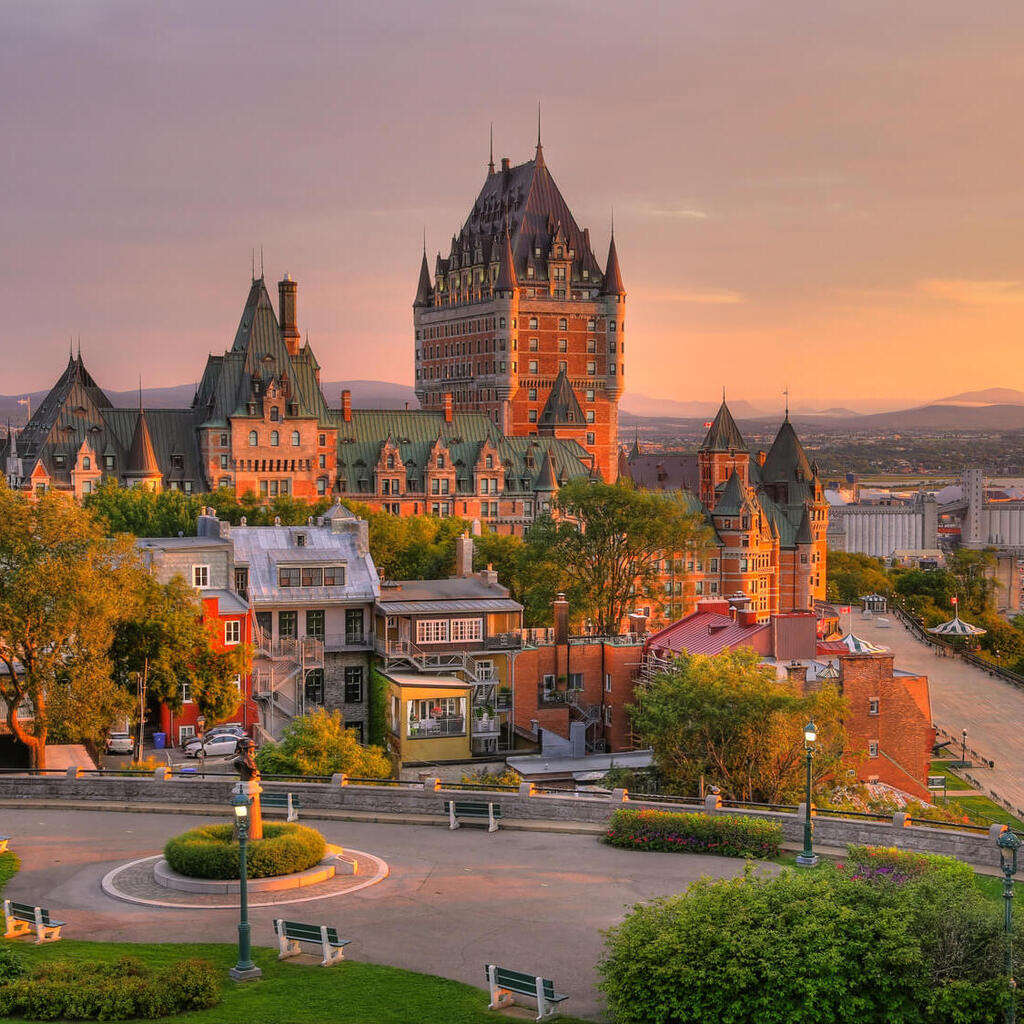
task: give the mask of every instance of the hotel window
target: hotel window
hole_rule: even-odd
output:
[[[228,469],[228,455],[220,455],[220,468],[223,470]]]
[[[326,435],[322,433],[318,437],[318,443],[321,447],[326,446]]]
[[[84,481],[82,486],[82,490],[83,494],[92,494],[92,481]]]
[[[528,401],[537,401],[537,388],[529,388],[528,391]]]
[[[879,714],[879,698],[873,698],[869,700],[869,715],[876,716]]]
[[[298,638],[298,611],[290,610],[278,612],[278,634],[279,638]]]
[[[449,633],[449,622],[445,619],[438,620],[421,620],[416,623],[416,642],[420,644],[430,644],[447,642]]]
[[[305,620],[306,636],[315,638],[322,641],[324,639],[325,621],[325,613],[324,609],[308,609],[305,614]]]
[[[595,433],[589,431],[586,435],[586,443],[589,445],[593,445],[596,443],[595,438]]]
[[[878,745],[878,741],[869,741],[868,746],[868,754],[869,758],[877,758],[879,752]]]
[[[587,375],[592,376],[596,375],[596,361],[587,361]]]
[[[291,439],[292,446],[298,447],[301,442],[300,432],[296,430],[292,432]]]
[[[587,353],[596,353],[596,343],[594,339],[587,339]]]
[[[531,317],[529,320],[529,329],[534,330],[538,329],[538,317]]]
[[[198,588],[205,588],[209,586],[209,565],[194,565],[192,568],[192,579],[193,587]]]
[[[531,423],[538,423],[538,415],[536,409],[530,409],[528,412],[528,421]]]
[[[528,372],[531,374],[538,374],[538,363],[535,359],[528,362]]]
[[[709,571],[714,573],[718,571],[718,558],[711,558],[709,562]]]
[[[279,485],[277,480],[273,480],[269,482],[269,493],[271,497],[277,497],[279,490]]]
[[[610,673],[606,673],[604,679],[604,690],[609,693],[612,692],[612,676]]]
[[[592,425],[595,421],[595,411],[591,409],[586,411],[586,422]]]
[[[558,322],[558,330],[567,330],[567,318],[560,318]]]
[[[614,333],[616,330],[616,320],[610,320],[608,327],[609,332]]]
[[[346,609],[345,618],[345,640],[346,644],[351,645],[362,644],[364,637],[363,614],[363,610],[359,608],[350,609]]]
[[[539,340],[536,338],[529,338],[529,351],[538,351],[539,347]]]
[[[363,670],[361,666],[346,666],[344,672],[344,702],[350,704],[363,702]]]
[[[275,430],[271,432],[270,437],[270,446],[279,446],[279,432]]]
[[[319,463],[318,461],[319,468],[323,469],[326,468],[326,454],[322,452],[319,456]]]
[[[616,375],[616,370],[617,368],[615,363],[611,362],[609,365],[609,375]]]
[[[561,360],[558,363],[558,368],[559,372],[567,372],[567,361]]]
[[[248,433],[248,444],[250,447],[254,447],[258,445],[258,435],[257,431],[253,430]]]
[[[594,389],[587,389],[585,393],[585,397],[586,401],[591,402],[595,401],[595,393]]]
[[[611,339],[609,343],[609,352],[614,353],[616,352],[616,343],[614,339]]]
[[[558,341],[558,352],[567,352],[568,343],[566,338],[559,338]]]
[[[229,443],[229,435],[222,433],[219,437],[220,446],[227,447]]]
[[[240,620],[229,620],[224,623],[224,644],[227,646],[240,644]]]
[[[270,419],[272,422],[276,422],[280,420],[279,410],[277,406],[271,408],[270,413]]]

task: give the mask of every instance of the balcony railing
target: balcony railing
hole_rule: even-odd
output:
[[[504,633],[498,633],[484,638],[483,643],[484,650],[510,650],[521,649],[523,645],[523,640],[518,632],[506,632]]]
[[[324,637],[320,638],[326,651],[333,652],[346,650],[369,649],[373,643],[373,635],[364,632],[354,633],[344,632],[346,633],[327,633]]]
[[[454,716],[447,718],[423,719],[409,723],[408,738],[413,739],[426,739],[447,736],[456,736],[465,735],[466,729],[464,716]]]
[[[472,723],[472,732],[474,736],[497,735],[500,731],[500,725],[497,717],[493,715],[489,715],[474,719]]]

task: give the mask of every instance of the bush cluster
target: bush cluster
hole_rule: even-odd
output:
[[[109,962],[82,962],[60,959],[40,963],[26,976],[15,977],[0,986],[0,1017],[20,1016],[30,1020],[122,1020],[157,1017],[215,1006],[221,1001],[218,974],[209,962],[195,959],[184,960],[161,970],[150,970],[134,957],[123,957]]]
[[[855,880],[901,884],[919,879],[930,874],[943,874],[959,880],[963,884],[972,884],[973,872],[969,865],[947,856],[902,850],[895,848],[850,844],[847,848],[847,857],[837,867]]]
[[[624,809],[614,811],[605,839],[611,845],[632,849],[692,853],[706,853],[725,856],[752,856],[764,858],[778,855],[783,838],[782,826],[775,821],[739,816]]]
[[[195,829],[168,840],[163,855],[172,869],[189,877],[226,880],[239,879],[239,847],[232,825],[217,824]],[[325,854],[325,840],[317,830],[293,823],[264,824],[264,838],[247,844],[247,878],[272,877],[306,870],[321,861]]]
[[[769,878],[749,864],[743,877],[694,883],[685,894],[636,906],[622,924],[608,931],[606,955],[599,967],[611,1017],[618,1024],[835,1024],[995,1024],[1003,1019],[1010,993],[1002,972],[1003,939],[1000,914],[962,873],[938,867],[899,884],[875,883],[825,863],[813,872],[787,871]]]

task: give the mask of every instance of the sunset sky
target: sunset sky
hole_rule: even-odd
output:
[[[65,364],[69,336],[81,336],[86,365],[111,390],[192,382],[208,355],[230,346],[249,283],[251,250],[263,246],[270,289],[286,271],[299,281],[299,318],[323,366],[323,377],[412,381],[412,304],[425,226],[430,257],[456,233],[486,173],[488,124],[493,120],[496,157],[533,158],[537,101],[542,102],[545,157],[570,206],[605,259],[611,209],[628,297],[628,391],[678,400],[713,399],[724,383],[735,397],[776,406],[787,383],[798,404],[829,405],[860,399],[921,401],[974,387],[1024,387],[1021,330],[1024,320],[1024,4],[991,3],[708,0],[487,4],[426,0],[366,4],[314,2],[137,2],[5,0],[0,7],[0,310],[0,394],[49,387]]]

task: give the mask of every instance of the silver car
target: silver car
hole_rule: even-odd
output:
[[[106,742],[106,752],[109,754],[126,754],[131,755],[134,751],[134,743],[132,737],[128,732],[119,731],[109,733]]]
[[[231,732],[192,738],[185,746],[184,752],[187,757],[197,758],[201,756],[210,757],[221,755],[230,755],[236,753],[239,737]]]

